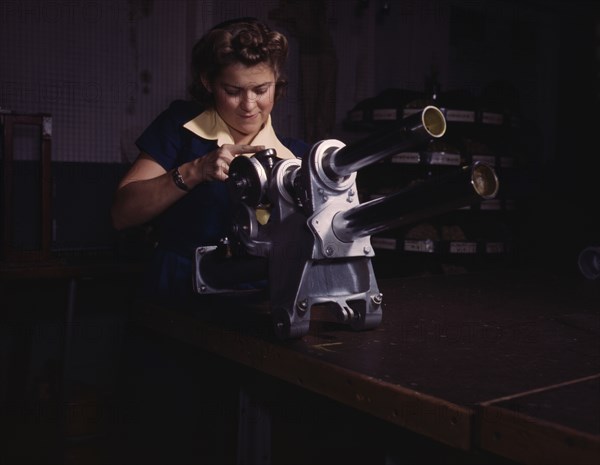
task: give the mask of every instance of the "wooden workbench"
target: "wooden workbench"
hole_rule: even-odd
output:
[[[493,271],[482,273],[378,280],[384,296],[383,324],[371,331],[354,332],[314,312],[310,332],[300,340],[278,341],[272,333],[268,303],[246,299],[211,299],[202,311],[183,312],[145,307],[134,314],[135,323],[231,360],[433,440],[463,450],[483,450],[521,463],[600,463],[600,283],[573,276],[567,277],[541,272]]]

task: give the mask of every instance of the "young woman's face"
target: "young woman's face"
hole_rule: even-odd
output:
[[[217,79],[209,86],[215,97],[215,109],[228,126],[235,142],[247,143],[256,135],[267,121],[274,105],[276,80],[274,72],[268,64],[259,64],[251,67],[247,67],[241,64],[233,64],[224,69]]]

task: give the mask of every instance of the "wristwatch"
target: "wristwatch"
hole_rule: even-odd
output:
[[[190,192],[190,189],[186,184],[183,179],[182,175],[180,173],[178,168],[175,168],[172,172],[172,177],[174,182],[177,187],[186,192]]]

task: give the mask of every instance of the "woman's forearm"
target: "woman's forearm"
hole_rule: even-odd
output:
[[[130,227],[141,225],[153,219],[186,194],[186,192],[177,187],[173,181],[171,170],[155,178],[128,182],[116,191],[111,211],[112,222],[115,229],[120,230]]]
[[[155,218],[188,192],[178,187],[173,177],[173,169],[167,172],[147,154],[142,154],[122,181],[115,194],[111,211],[113,227],[119,230],[143,224]],[[180,165],[178,169],[184,183],[190,190],[202,182],[213,181],[225,181],[228,177],[229,164],[237,155],[252,153],[265,149],[265,146],[239,145],[226,144],[205,155]]]

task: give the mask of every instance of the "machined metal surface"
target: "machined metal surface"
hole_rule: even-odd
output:
[[[242,202],[251,207],[257,207],[261,205],[266,201],[265,196],[268,186],[270,172],[275,164],[276,152],[274,149],[267,149],[257,153],[251,157],[239,156],[234,159],[230,165],[229,172],[230,181],[228,183],[230,196],[236,204]]]
[[[446,132],[446,122],[442,112],[437,107],[427,106],[421,111],[401,120],[397,123],[378,131],[351,145],[342,147],[328,154],[324,161],[323,170],[333,179],[347,176],[365,167],[429,141],[434,138],[441,138]]]
[[[493,168],[481,162],[476,163],[462,167],[456,171],[412,186],[386,197],[375,199],[344,211],[339,211],[332,220],[332,231],[343,242],[350,243],[364,237],[403,225],[414,223],[424,218],[428,218],[447,211],[464,206],[482,199],[490,199],[495,197],[499,188],[499,182]],[[394,216],[389,214],[395,212]]]
[[[240,268],[249,270],[258,269],[266,263],[271,313],[275,334],[282,339],[302,337],[309,329],[312,307],[316,305],[331,307],[338,320],[356,330],[374,329],[381,323],[383,296],[378,287],[371,260],[374,255],[370,240],[372,234],[483,199],[493,198],[498,191],[498,178],[490,166],[480,163],[461,168],[454,173],[377,200],[360,204],[356,182],[357,170],[373,164],[399,152],[418,148],[444,135],[446,128],[444,116],[438,108],[429,106],[394,125],[349,146],[336,139],[320,141],[312,147],[306,159],[280,160],[272,149],[246,159],[236,158],[230,167],[230,189],[233,211],[230,243],[232,252],[241,252],[242,257],[228,257],[224,261],[265,259]],[[202,276],[202,260],[207,263],[205,254],[197,253],[197,289],[217,292],[215,281]],[[211,269],[223,275],[222,281],[233,285],[226,268],[211,260]],[[258,207],[268,208],[268,221],[257,221]]]

